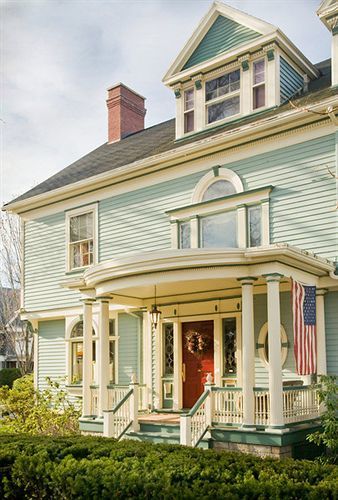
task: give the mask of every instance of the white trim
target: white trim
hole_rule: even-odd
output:
[[[218,174],[216,177],[213,170],[209,171],[197,184],[193,193],[191,201],[193,203],[197,203],[201,202],[204,193],[209,186],[215,182],[220,179],[229,181],[234,187],[237,193],[244,191],[243,185],[241,180],[239,176],[234,171],[224,167],[220,167],[218,170]]]
[[[268,369],[269,363],[265,355],[265,346],[264,348],[266,338],[268,334],[268,322],[265,322],[261,328],[258,337],[258,344],[264,346],[257,348],[258,353],[261,360]],[[280,327],[281,343],[286,345],[288,342],[288,338],[284,327],[281,323]],[[282,346],[281,353],[282,368],[285,363],[287,358],[288,352],[288,346]]]
[[[93,262],[94,266],[98,261],[98,246],[99,242],[98,233],[98,203],[82,206],[66,212],[65,215],[65,221],[66,243],[66,272],[76,271],[90,267],[92,264],[79,268],[71,268],[70,235],[70,220],[72,217],[79,216],[91,213],[93,214]]]

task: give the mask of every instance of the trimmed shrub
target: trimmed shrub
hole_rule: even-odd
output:
[[[7,386],[12,389],[13,383],[13,382],[21,376],[20,370],[17,368],[5,368],[1,370],[0,371],[0,386]]]
[[[0,475],[1,479],[0,498],[95,499],[125,498],[150,499],[276,499],[338,499],[338,466],[290,459],[280,461],[272,458],[260,458],[233,452],[220,452],[187,448],[176,445],[157,445],[128,441],[117,442],[111,439],[88,437],[48,438],[50,437],[0,436]]]

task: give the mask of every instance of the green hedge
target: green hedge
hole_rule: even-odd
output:
[[[263,459],[244,454],[193,449],[172,445],[156,445],[131,441],[116,442],[108,439],[91,437],[52,438],[44,437],[0,436],[0,473],[1,481],[0,498],[19,499],[29,498],[68,499],[109,499],[113,498],[134,499],[250,499],[338,499],[338,467],[308,461]]]
[[[6,385],[11,388],[12,388],[13,382],[21,376],[20,370],[16,368],[5,368],[1,370],[0,371],[0,386],[4,386]]]

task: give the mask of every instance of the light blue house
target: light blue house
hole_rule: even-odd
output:
[[[338,1],[325,0],[317,12],[332,36],[332,59],[313,65],[277,27],[215,1],[164,77],[176,104],[176,118],[144,130],[144,98],[121,83],[108,89],[108,142],[5,206],[21,216],[24,253],[22,316],[37,327],[35,350],[35,384],[43,389],[46,377],[66,377],[70,396],[82,399],[81,430],[110,436],[249,450],[260,454],[294,455],[321,413],[314,382],[319,374],[338,374],[338,221],[337,200],[338,144]],[[297,374],[294,350],[294,322],[290,289],[293,281],[316,287],[316,375]]]

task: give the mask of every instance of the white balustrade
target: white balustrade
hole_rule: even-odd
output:
[[[234,389],[230,388],[218,388],[213,390],[214,403],[213,422],[220,424],[241,424],[243,420],[243,397],[241,389],[239,388]]]
[[[268,426],[270,422],[270,397],[268,389],[254,389],[254,409],[255,425],[261,425]]]
[[[284,388],[283,395],[283,415],[285,424],[305,421],[318,418],[321,414],[321,409],[318,394],[318,390],[312,386],[302,386],[300,387]]]
[[[99,394],[98,387],[93,387],[93,385],[90,389],[91,397],[91,415],[93,416],[97,416],[98,414],[98,400]]]
[[[108,386],[108,407],[109,409],[113,409],[124,397],[128,392],[129,390],[129,386],[124,386],[115,385],[111,386]]]

